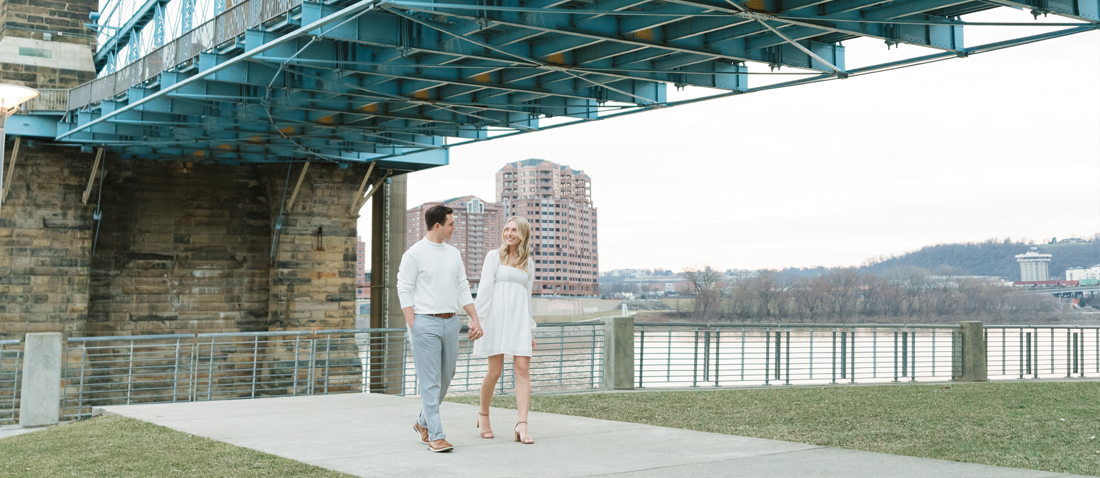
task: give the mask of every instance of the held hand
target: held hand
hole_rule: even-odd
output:
[[[532,338],[532,349],[533,351],[536,347],[536,342],[534,338]]]
[[[475,317],[470,323],[468,329],[468,340],[476,340],[481,338],[484,334],[479,322]]]

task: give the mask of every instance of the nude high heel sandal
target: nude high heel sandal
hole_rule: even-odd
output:
[[[486,439],[496,438],[491,430],[486,432],[480,432],[481,438]],[[479,410],[476,426],[480,431],[480,416],[488,417],[488,414],[482,414]]]
[[[519,432],[514,429],[515,437],[515,441],[525,444],[533,444],[534,440],[529,436],[525,437],[521,441],[521,436]],[[517,428],[520,423],[526,424],[526,421],[520,421],[516,425]]]

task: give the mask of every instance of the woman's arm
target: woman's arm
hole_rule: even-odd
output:
[[[483,263],[483,269],[478,287],[477,296],[474,303],[476,311],[483,324],[489,322],[489,311],[491,307],[492,300],[495,287],[495,276],[500,264],[498,251],[492,250],[487,254]]]
[[[534,272],[535,274],[533,259],[528,258],[528,279],[527,288],[529,296],[529,313],[528,315],[530,323],[530,327],[533,329],[537,327],[536,323],[533,319],[533,298]]]

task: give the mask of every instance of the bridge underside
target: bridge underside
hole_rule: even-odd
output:
[[[447,147],[678,104],[665,96],[668,85],[713,88],[722,96],[851,77],[906,65],[977,53],[1096,29],[1100,21],[1100,0],[751,0],[747,2],[700,0],[453,0],[446,2],[370,0],[321,3],[279,0],[245,0],[229,6],[221,15],[108,75],[70,91],[67,116],[58,124],[57,139],[119,152],[123,157],[232,163],[302,161],[373,162],[382,170],[411,171],[447,164]],[[963,30],[977,24],[960,21],[959,16],[1000,6],[1020,8],[1067,17],[1057,30],[990,45],[964,46]],[[928,48],[928,56],[848,70],[842,41],[862,37]],[[750,86],[752,62],[802,76],[756,88]]]

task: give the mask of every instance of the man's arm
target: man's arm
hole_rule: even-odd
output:
[[[418,263],[412,255],[407,252],[402,257],[397,277],[397,291],[402,311],[406,319],[407,324],[411,329],[414,319],[414,314],[413,299],[415,291],[415,283],[418,272]]]
[[[465,269],[461,261],[461,257],[455,248],[454,253],[457,264],[457,295],[459,304],[467,313],[470,318],[468,336],[469,340],[476,340],[484,335],[481,328],[474,301],[471,294],[467,277],[465,273]]]
[[[468,339],[472,340],[476,340],[482,337],[484,333],[480,325],[475,306],[472,302],[463,306],[463,308],[470,318],[468,334]]]

